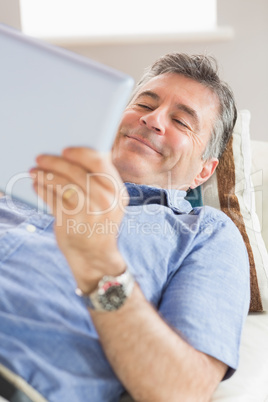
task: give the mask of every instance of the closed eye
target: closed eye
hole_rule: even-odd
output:
[[[153,110],[153,108],[147,105],[143,104],[139,104],[141,103],[138,104],[136,105],[144,109],[149,110]]]
[[[180,120],[174,119],[174,121],[183,127],[189,130],[191,129],[184,123]]]

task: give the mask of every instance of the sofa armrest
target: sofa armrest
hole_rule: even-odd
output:
[[[268,195],[268,165],[267,161],[268,149],[268,142],[251,140],[252,159],[251,176],[255,193],[256,207],[256,211],[259,218],[262,234],[263,239],[265,243],[267,250],[268,248],[268,209],[267,205]]]

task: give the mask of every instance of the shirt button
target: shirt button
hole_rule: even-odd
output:
[[[32,233],[36,231],[36,227],[33,225],[32,224],[28,224],[26,227],[26,229],[27,231]]]

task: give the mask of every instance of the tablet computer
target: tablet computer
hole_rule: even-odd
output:
[[[1,58],[0,75],[0,136],[1,140],[0,149],[0,190],[10,196],[23,201],[39,209],[46,209],[45,205],[37,196],[32,187],[32,181],[28,172],[31,167],[35,165],[35,157],[41,153],[60,154],[63,148],[70,146],[85,146],[104,152],[111,149],[121,116],[129,98],[134,81],[131,77],[125,74],[87,58],[29,37],[7,26],[0,24],[0,54]]]

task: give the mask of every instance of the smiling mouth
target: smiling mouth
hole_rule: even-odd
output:
[[[163,155],[157,150],[149,143],[144,139],[140,137],[138,137],[126,135],[126,137],[127,137],[131,139],[135,140],[143,144],[154,151],[155,152],[161,155]]]

